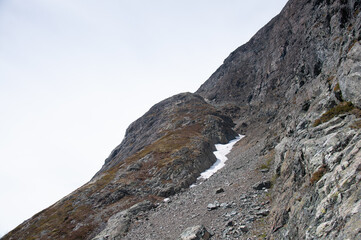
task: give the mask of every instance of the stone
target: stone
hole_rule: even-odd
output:
[[[226,226],[231,227],[229,226],[234,226],[235,223],[232,221],[228,221],[230,222],[227,222]]]
[[[249,197],[245,194],[244,194],[240,196],[240,200],[244,200],[248,198]]]
[[[180,236],[178,239],[179,240],[207,240],[211,238],[211,235],[203,225],[199,225],[191,227],[190,227],[185,230]]]
[[[318,237],[322,237],[325,233],[326,229],[330,227],[331,223],[331,221],[326,221],[328,222],[324,222],[319,225],[316,230],[316,234]]]
[[[261,216],[268,216],[270,212],[270,210],[268,209],[263,209],[259,211],[256,213],[256,215]]]
[[[207,208],[209,211],[217,209],[219,207],[216,205],[217,204],[211,203],[207,205]]]
[[[141,162],[137,162],[133,164],[128,166],[127,169],[128,172],[135,171],[139,171],[141,169],[142,165],[142,164]]]
[[[244,233],[248,232],[249,230],[247,226],[245,225],[241,225],[239,226],[239,230],[240,230]]]
[[[246,221],[250,223],[255,221],[256,219],[256,217],[254,216],[249,216]]]
[[[218,194],[224,192],[224,189],[223,188],[219,188],[216,190],[216,194]]]
[[[227,203],[221,203],[220,207],[224,209],[231,207],[231,205]]]
[[[271,181],[262,181],[260,182],[259,182],[254,185],[253,184],[253,189],[258,190],[268,189],[271,188]]]

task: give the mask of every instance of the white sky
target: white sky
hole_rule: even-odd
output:
[[[154,104],[172,95],[187,91],[194,92],[221,64],[230,53],[245,42],[282,9],[287,0],[177,0],[32,0],[0,0],[0,236],[12,229],[31,216],[87,182],[97,172],[112,149],[121,142],[127,126],[143,114]]]

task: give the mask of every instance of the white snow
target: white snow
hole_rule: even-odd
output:
[[[210,168],[201,173],[200,177],[197,178],[197,180],[204,180],[210,178],[212,175],[225,166],[225,162],[229,159],[226,156],[231,150],[235,143],[236,143],[241,139],[245,136],[244,135],[240,135],[235,139],[230,141],[229,143],[225,144],[217,144],[215,145],[216,149],[217,150],[212,153],[216,156],[217,160]],[[190,186],[193,187],[197,185],[198,184],[194,184]]]

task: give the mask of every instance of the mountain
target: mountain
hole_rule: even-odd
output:
[[[279,15],[274,18],[247,43],[234,51],[205,83],[194,93],[182,93],[169,98],[155,105],[146,113],[128,127],[124,140],[111,153],[100,170],[92,180],[48,208],[30,218],[1,239],[178,239],[207,239],[213,235],[212,239],[245,239],[249,238],[290,239],[361,239],[361,129],[361,0],[290,0]],[[225,168],[200,185],[190,188],[202,172],[210,167],[217,160],[213,153],[216,144],[229,142],[240,133],[247,135],[234,146]],[[205,237],[192,238],[189,232],[198,229]]]

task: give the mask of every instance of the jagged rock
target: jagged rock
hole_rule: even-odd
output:
[[[211,238],[211,235],[203,225],[198,225],[196,226],[190,227],[188,228],[183,232],[178,240],[207,240]]]
[[[271,182],[269,181],[263,181],[256,183],[253,187],[253,189],[258,190],[267,189],[271,188]]]

